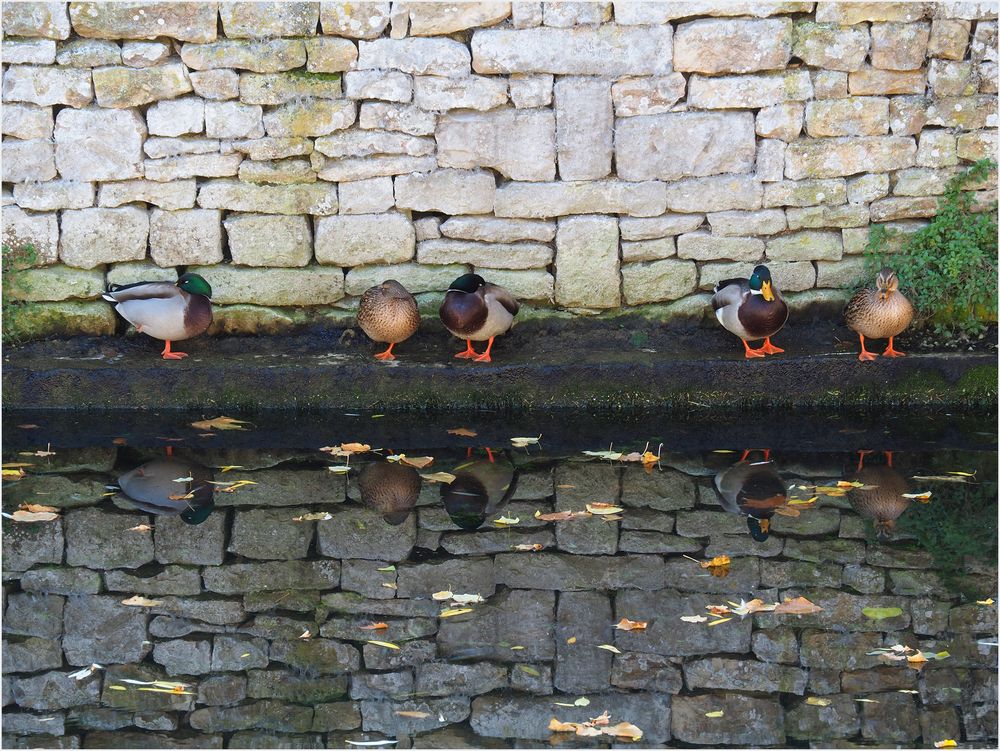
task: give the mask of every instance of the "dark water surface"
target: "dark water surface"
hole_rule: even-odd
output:
[[[59,518],[48,521],[3,520],[3,747],[339,748],[389,738],[384,748],[636,746],[929,747],[948,738],[967,748],[997,746],[997,614],[997,495],[996,417],[944,414],[860,420],[834,415],[648,415],[614,418],[561,415],[396,417],[365,414],[256,417],[240,431],[192,427],[190,422],[218,415],[128,414],[114,415],[5,414],[3,512],[13,515],[23,503],[56,507]],[[552,732],[549,721],[584,723],[606,712],[611,726],[627,722],[641,730],[642,740]],[[772,605],[800,596],[822,609],[803,615],[768,612],[713,615],[705,606],[732,607],[755,598]],[[932,657],[927,662],[893,661],[871,652],[897,646]],[[586,455],[585,451],[644,452],[660,460],[641,463]],[[596,502],[621,509],[552,522],[536,515],[602,509]],[[338,457],[318,449],[355,441],[375,450]],[[402,454],[434,460],[421,470],[385,458]],[[441,591],[478,596],[453,602],[431,598]],[[615,629],[622,618],[646,622],[646,629]],[[518,448],[509,439],[540,436],[539,443]],[[26,463],[22,479],[9,477],[10,463]],[[721,556],[731,563],[704,569],[699,563]]]

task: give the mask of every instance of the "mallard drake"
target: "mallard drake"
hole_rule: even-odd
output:
[[[906,477],[892,466],[892,452],[884,452],[887,461],[886,465],[864,466],[864,458],[868,451],[859,451],[859,459],[855,472],[850,476],[850,480],[863,483],[863,487],[857,488],[853,487],[848,490],[848,500],[861,517],[873,518],[876,538],[883,542],[891,540],[895,530],[896,521],[911,504],[911,500],[903,496],[910,491]]]
[[[177,515],[188,524],[195,525],[202,523],[214,508],[213,480],[215,475],[210,468],[191,460],[176,459],[169,456],[152,460],[120,476],[117,481],[121,494],[135,506],[146,512],[161,515]],[[189,478],[183,484],[177,481],[182,478]]]
[[[775,464],[766,458],[763,462],[747,463],[746,458],[749,452],[745,450],[742,460],[717,474],[713,480],[713,486],[723,508],[730,513],[738,513],[747,515],[747,525],[753,539],[758,542],[766,542],[770,533],[770,521],[777,509],[787,504],[787,493],[784,482],[778,473]]]
[[[466,274],[457,278],[449,287],[439,313],[441,319],[447,329],[455,336],[467,340],[467,349],[456,354],[456,358],[472,359],[477,362],[491,362],[491,349],[495,337],[505,333],[511,328],[519,307],[517,300],[504,288],[487,282],[477,274]],[[486,351],[480,355],[472,348],[472,341],[489,341]]]
[[[456,480],[441,486],[441,496],[447,513],[455,524],[464,529],[476,529],[491,515],[495,513],[509,501],[516,489],[518,476],[516,469],[506,456],[501,456],[498,462],[491,452],[488,460],[475,460],[463,463],[452,470]]]
[[[377,510],[388,524],[396,526],[403,523],[416,503],[420,492],[422,481],[418,472],[411,467],[384,461],[375,461],[366,465],[357,478],[361,496],[361,502]]]
[[[171,342],[188,339],[204,333],[212,322],[211,287],[205,279],[194,273],[184,273],[175,284],[167,281],[141,282],[128,285],[113,285],[101,296],[107,301],[116,303],[115,309],[140,332],[167,342],[162,353],[163,359],[181,359],[188,354],[171,350]]]
[[[389,279],[367,290],[362,296],[357,313],[357,324],[375,342],[389,343],[385,351],[376,354],[375,358],[381,360],[392,360],[396,359],[392,352],[393,346],[411,337],[419,329],[420,317],[415,299],[402,284],[395,280]]]
[[[788,317],[788,307],[773,281],[769,270],[766,266],[758,265],[749,279],[729,279],[721,281],[715,286],[712,305],[718,320],[727,330],[741,338],[745,346],[745,358],[762,357],[768,355],[785,351],[771,344],[770,338],[782,328]],[[748,340],[764,339],[764,344],[757,350],[750,348]]]
[[[882,354],[887,357],[899,357],[905,355],[893,348],[893,337],[899,334],[913,321],[914,309],[908,299],[898,290],[899,284],[895,272],[889,268],[882,268],[876,279],[876,289],[867,288],[859,291],[847,304],[844,311],[844,317],[848,326],[860,336],[861,350],[858,359],[862,361],[874,360],[878,355],[865,349],[865,337],[889,340],[888,346]]]

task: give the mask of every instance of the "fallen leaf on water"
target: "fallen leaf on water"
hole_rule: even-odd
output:
[[[239,469],[243,469],[244,467],[240,465],[226,465],[221,467],[220,468],[220,472],[223,473],[234,470]]]
[[[727,566],[731,564],[731,560],[729,556],[725,555],[717,556],[708,561],[699,562],[702,568],[707,568],[723,566]]]
[[[307,629],[297,638],[301,639],[306,640],[312,637],[311,631]]]
[[[141,524],[134,527],[128,529],[127,531],[148,532],[152,530],[152,526],[145,524]]]
[[[455,609],[450,609],[443,611],[439,614],[439,617],[444,618],[452,617],[468,613],[473,612],[473,608],[459,608]]]
[[[380,584],[382,587],[394,590],[398,589],[397,588],[397,584],[388,582],[384,582]]]
[[[412,718],[421,719],[431,716],[427,712],[406,710],[398,710],[394,712],[397,716]]]
[[[291,521],[299,522],[325,520],[329,520],[333,518],[332,515],[326,512],[312,512],[297,517],[293,517]]]
[[[19,510],[11,514],[4,513],[3,516],[11,519],[16,522],[35,522],[52,521],[60,518],[59,514],[51,512],[32,512]]]
[[[554,705],[566,707],[582,707],[587,706],[591,703],[589,699],[585,697],[580,697],[571,703],[557,702],[553,702]]]
[[[523,672],[534,677],[540,677],[541,673],[536,669],[528,665],[518,665],[517,668]]]
[[[801,513],[799,509],[782,506],[774,508],[774,512],[779,515],[792,518],[799,517]]]
[[[184,484],[183,483],[191,482],[195,479],[191,476],[183,476],[185,477],[180,477],[172,479],[172,482]]]
[[[23,479],[26,475],[22,469],[18,468],[3,468],[0,472],[2,472],[2,480],[17,481]]]
[[[388,624],[382,622],[378,622],[365,625],[358,627],[363,630],[380,630],[388,628]]]
[[[514,437],[510,439],[511,444],[515,447],[519,448],[537,444],[542,436],[540,433],[538,437]]]
[[[465,605],[485,602],[484,598],[479,594],[456,594],[451,597],[451,600],[455,603],[461,605]]]
[[[603,733],[612,736],[629,738],[636,741],[641,739],[643,734],[642,730],[633,724],[625,722],[621,722],[613,726],[603,728]]]
[[[575,644],[577,641],[577,637],[574,636],[567,638],[566,643],[569,645]]]
[[[616,514],[623,512],[624,509],[613,504],[596,502],[592,503],[586,504],[586,510],[590,513],[596,515]]]
[[[224,416],[221,416],[216,418],[193,422],[191,426],[200,430],[246,430],[241,426],[249,422]]]
[[[633,621],[623,617],[615,626],[616,629],[625,631],[638,630],[646,630],[648,623],[647,621]]]
[[[340,451],[344,453],[364,453],[370,451],[371,445],[358,442],[349,442],[340,444]]]
[[[606,709],[602,714],[595,718],[591,718],[587,724],[590,724],[596,726],[602,726],[610,724],[610,718],[609,714]]]
[[[449,590],[443,590],[431,594],[432,600],[439,601],[446,601],[452,599],[453,593]]]
[[[718,710],[706,713],[705,712],[705,717],[712,718],[718,718],[724,716],[724,710]]]
[[[828,699],[817,697],[810,696],[806,700],[805,704],[816,706],[825,707],[830,705],[831,701]]]
[[[56,455],[56,452],[51,451],[51,443],[48,443],[46,450],[37,450],[33,452],[19,452],[19,455],[24,456],[29,456],[46,457]]]
[[[972,473],[961,471],[949,471],[948,474],[953,475],[964,477],[975,477],[977,472],[973,471]]]
[[[986,606],[991,606],[995,603],[994,602],[992,598],[989,598],[985,600],[980,600],[976,601],[976,604]]]
[[[142,687],[138,689],[138,691],[175,694],[194,695],[196,694],[193,692],[185,691],[181,688],[176,688],[170,689],[154,687]]]
[[[555,718],[552,718],[548,726],[548,730],[556,732],[575,732],[578,724],[576,723],[561,722]]]
[[[597,648],[612,652],[616,654],[621,654],[620,650],[612,645],[606,644],[601,645],[597,645]]]
[[[502,516],[492,522],[495,524],[505,526],[510,526],[517,525],[520,521],[519,517],[512,517]]]
[[[349,740],[345,741],[347,745],[362,747],[389,745],[398,743],[398,740],[394,739],[382,739],[384,740],[364,741],[353,741]]]
[[[757,597],[748,602],[742,600],[738,604],[730,602],[732,606],[730,613],[743,617],[758,612],[769,612],[774,611],[777,606],[777,603],[766,604]]]
[[[534,518],[544,521],[564,521],[579,518],[586,518],[590,516],[589,512],[571,511],[562,511],[543,514],[536,510]]]
[[[21,468],[34,466],[34,463],[28,462],[11,462],[2,464],[2,468]]]
[[[77,680],[81,680],[90,676],[96,670],[104,668],[100,664],[94,663],[87,667],[83,668],[77,671],[70,673],[68,677]]]
[[[462,427],[457,428],[449,429],[448,428],[447,433],[453,435],[467,437],[475,437],[479,434],[474,430]]]
[[[332,466],[328,466],[328,470],[336,474],[345,474],[350,471],[350,467],[347,465],[336,465]]]
[[[400,462],[401,464],[418,469],[422,469],[432,464],[435,458],[429,456],[409,457],[404,455]]]
[[[802,615],[814,613],[822,611],[823,609],[802,596],[791,599],[787,599],[776,606],[773,612],[778,613]]]
[[[138,595],[132,597],[121,601],[121,604],[129,606],[148,607],[154,607],[162,604],[162,601],[149,599]]]
[[[186,494],[175,495],[171,495],[167,496],[168,500],[188,500],[193,499],[194,495],[193,491]]]
[[[27,429],[25,430],[33,429],[37,429],[41,427],[36,424],[21,424],[16,426],[20,429]]]
[[[368,643],[374,645],[383,647],[389,649],[398,650],[402,649],[399,646],[391,642],[382,641],[376,640],[368,640]]]
[[[935,742],[934,743],[934,748],[952,748],[957,747],[957,742],[952,739],[947,739]]]
[[[890,618],[898,616],[902,614],[902,609],[898,607],[867,607],[862,610],[863,615],[873,620],[878,620]]]
[[[818,500],[818,496],[813,496],[812,498],[806,499],[792,498],[788,499],[788,505],[809,505],[814,503]]]
[[[626,455],[621,452],[615,451],[610,448],[606,451],[582,451],[584,455],[615,461],[620,460]]]
[[[376,569],[377,571],[384,572],[392,572],[396,570],[396,568],[393,564],[388,566],[382,567]]]
[[[19,510],[35,513],[56,512],[60,510],[56,507],[49,506],[38,504],[20,504],[18,507]]]
[[[708,610],[711,615],[718,616],[729,615],[733,612],[728,607],[719,605],[706,605],[706,609]]]
[[[866,698],[856,698],[855,700],[856,702],[867,703],[880,703],[876,700],[874,700]]]
[[[896,691],[900,693],[913,694],[918,694],[919,692],[920,691],[909,689],[900,689]]]
[[[929,500],[933,494],[929,491],[924,492],[905,494],[901,494],[902,497],[914,500],[922,501],[923,500]]]
[[[456,480],[455,475],[447,472],[437,472],[433,473],[420,475],[422,478],[432,482],[439,482],[449,484]]]
[[[244,658],[251,656],[251,653],[247,652],[240,655],[241,659]]]
[[[117,685],[111,684],[113,685],[108,686],[109,689],[119,691],[127,691],[127,688],[125,686]]]
[[[512,549],[519,551],[525,552],[530,551],[539,551],[543,550],[545,546],[539,543],[533,544],[520,544],[514,545]]]
[[[691,623],[701,623],[707,621],[707,617],[699,615],[695,615],[691,616],[681,616],[680,620]]]
[[[525,649],[525,647],[520,645],[514,645],[516,646],[511,646],[510,649],[512,651],[521,651]]]
[[[952,482],[966,484],[970,484],[970,481],[964,476],[942,475],[914,475],[911,479],[922,481],[933,481]]]
[[[858,488],[863,486],[863,483],[856,481],[844,481],[842,480],[837,482],[837,487],[842,488]]]
[[[715,626],[728,621],[732,620],[732,617],[727,617],[708,623],[708,626]]]

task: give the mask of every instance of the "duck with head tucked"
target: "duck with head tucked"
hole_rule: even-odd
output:
[[[396,359],[392,352],[393,346],[411,337],[419,329],[420,317],[416,301],[406,288],[396,280],[389,279],[367,290],[362,296],[357,313],[357,321],[360,328],[374,341],[389,344],[385,351],[373,355],[376,359],[389,361]]]
[[[843,313],[848,327],[860,335],[861,351],[858,357],[860,361],[875,360],[878,354],[865,350],[865,337],[876,339],[888,339],[888,346],[882,354],[887,357],[899,357],[905,355],[893,348],[894,336],[899,335],[910,323],[914,315],[913,306],[898,289],[899,285],[898,279],[893,269],[883,268],[876,277],[876,289],[867,288],[859,291],[848,303]]]
[[[455,336],[467,341],[467,349],[456,354],[456,358],[472,359],[476,362],[491,362],[491,351],[494,338],[509,331],[519,308],[517,300],[504,288],[487,282],[478,274],[464,274],[451,283],[438,314],[446,328]],[[472,348],[472,341],[488,341],[487,349],[481,355]]]
[[[211,300],[212,288],[204,278],[194,273],[184,273],[174,284],[168,281],[140,282],[128,285],[112,285],[102,296],[105,300],[115,303],[115,309],[140,332],[166,342],[162,355],[163,359],[178,360],[186,357],[187,353],[170,350],[172,342],[192,338],[206,332],[213,319]]]
[[[717,319],[727,330],[741,338],[744,345],[746,358],[756,358],[785,351],[771,344],[770,338],[782,328],[788,317],[788,307],[771,277],[769,269],[763,265],[757,265],[749,279],[729,279],[720,281],[715,287],[712,303]],[[763,339],[765,343],[758,349],[752,349],[747,341]]]

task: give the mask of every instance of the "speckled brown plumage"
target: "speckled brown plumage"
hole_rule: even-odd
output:
[[[371,462],[361,471],[358,480],[362,503],[378,511],[386,522],[397,525],[404,521],[415,504],[419,495],[422,483],[418,472],[413,468],[385,462]]]
[[[845,321],[852,330],[866,337],[874,339],[887,339],[901,333],[911,323],[914,313],[913,306],[902,293],[898,291],[898,283],[894,273],[887,269],[882,269],[876,282],[877,288],[861,290],[849,301],[844,311]]]
[[[415,298],[396,280],[388,280],[369,289],[362,296],[357,315],[358,325],[373,341],[394,344],[405,341],[416,332],[419,326],[420,318]]]
[[[848,491],[848,500],[860,516],[874,519],[877,536],[883,540],[890,539],[895,525],[895,520],[909,507],[911,500],[902,496],[910,492],[907,480],[900,472],[889,466],[874,466],[864,468],[852,475],[851,480],[863,483],[869,489],[853,488]]]

